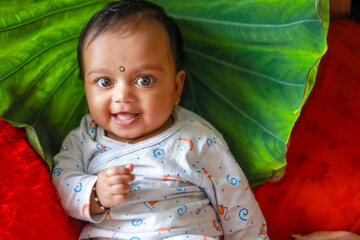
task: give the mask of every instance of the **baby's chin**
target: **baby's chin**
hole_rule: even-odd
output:
[[[141,137],[140,134],[128,135],[118,135],[108,131],[105,131],[106,136],[114,140],[126,143],[132,142],[136,139],[139,139]]]
[[[165,131],[173,125],[175,121],[174,120],[172,116],[170,116],[166,121],[159,126],[160,125],[155,125],[149,126],[143,125],[140,127],[139,125],[135,127],[135,125],[133,129],[126,130],[122,130],[117,133],[115,132],[106,130],[106,136],[112,139],[123,142],[128,143],[137,143],[155,136]]]

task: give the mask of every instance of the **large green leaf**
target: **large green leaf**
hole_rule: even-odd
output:
[[[182,101],[182,105],[197,112],[216,126],[227,140],[231,150],[253,184],[260,183],[272,175],[273,171],[285,165],[286,145],[292,128],[299,115],[301,107],[314,84],[318,62],[326,50],[326,35],[328,24],[328,0],[198,0],[194,1],[174,0],[153,0],[163,6],[178,22],[183,33],[187,58],[187,79]],[[0,1],[0,103],[0,117],[25,125],[35,147],[51,163],[50,158],[59,148],[68,131],[78,126],[81,117],[88,112],[82,83],[79,79],[76,58],[76,44],[80,31],[93,14],[104,6],[109,1],[81,0],[40,1],[36,0],[21,1]],[[38,143],[33,131],[37,131]]]

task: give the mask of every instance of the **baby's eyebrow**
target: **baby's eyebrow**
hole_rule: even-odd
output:
[[[143,71],[152,70],[156,71],[161,72],[165,71],[164,67],[160,64],[157,64],[149,63],[147,64],[141,65],[135,69],[130,67],[131,70],[132,68],[132,71]],[[110,74],[110,72],[109,70],[104,68],[99,68],[101,69],[95,69],[87,73],[87,76],[89,76],[92,74],[100,73],[105,74]],[[129,69],[125,66],[122,66],[126,69]]]
[[[138,68],[141,70],[150,70],[161,71],[165,71],[165,70],[161,64],[157,65],[157,64],[148,63],[150,64],[142,65]]]
[[[99,73],[108,73],[108,70],[106,69],[96,69],[91,71],[86,75],[89,76],[92,74]]]

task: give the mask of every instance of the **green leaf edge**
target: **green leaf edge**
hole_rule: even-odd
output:
[[[306,80],[306,84],[302,105],[303,106],[307,100],[315,84],[317,72],[319,67],[320,62],[322,58],[327,51],[328,47],[327,48],[327,44],[325,44],[325,47],[318,60],[310,70],[309,69],[308,75]],[[330,20],[329,5],[329,0],[316,0],[316,8],[322,24],[325,37],[326,39],[328,35],[329,24]]]
[[[5,120],[15,127],[24,128],[28,141],[30,145],[34,150],[47,164],[49,168],[50,173],[51,172],[53,168],[53,165],[52,156],[48,155],[40,143],[39,139],[35,130],[31,125],[20,123],[9,120],[3,119]]]
[[[309,71],[306,80],[306,84],[303,98],[301,106],[298,110],[293,113],[296,114],[301,111],[302,108],[306,102],[315,84],[318,70],[320,62],[323,56],[324,56],[328,49],[327,43],[325,43],[324,49],[320,56],[313,66]],[[330,20],[329,5],[329,0],[316,0],[315,4],[316,9],[318,13],[323,28],[325,39],[327,39]],[[284,156],[285,160],[284,166],[274,170],[271,178],[273,181],[277,181],[281,179],[285,174],[285,169],[287,164],[286,160],[286,156]],[[288,145],[292,131],[291,130],[287,138],[286,144]],[[297,120],[296,119],[293,126],[294,126]]]

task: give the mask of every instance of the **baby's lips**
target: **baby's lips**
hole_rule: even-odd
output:
[[[131,119],[136,118],[138,114],[136,113],[120,113],[116,114],[117,119],[121,120],[122,121],[130,120]]]
[[[113,119],[121,126],[125,127],[130,125],[135,122],[138,118],[139,117],[139,113],[133,113],[123,112],[121,113],[113,114]]]

